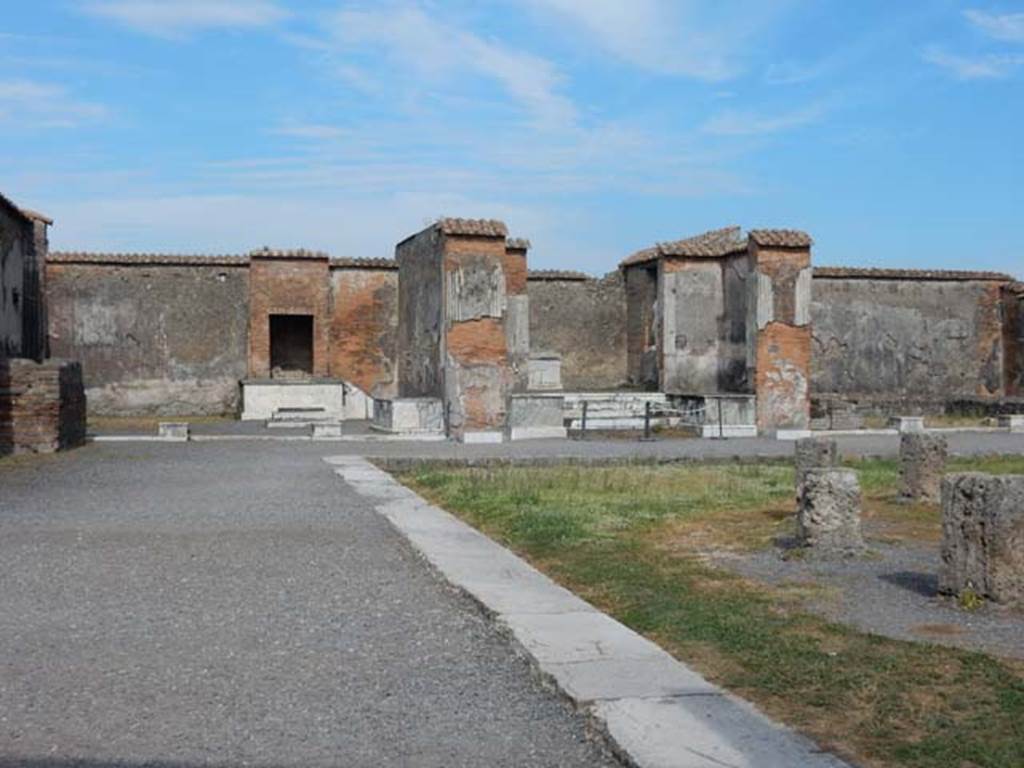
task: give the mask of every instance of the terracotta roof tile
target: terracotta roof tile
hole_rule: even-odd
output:
[[[809,248],[813,243],[812,238],[805,232],[797,230],[783,229],[755,229],[748,232],[751,240],[761,247],[804,248]]]
[[[746,250],[746,242],[743,238],[741,229],[737,225],[707,232],[696,236],[680,240],[662,243],[635,253],[623,261],[619,266],[626,266],[649,262],[664,256],[700,258],[715,258]]]
[[[528,239],[518,238],[509,238],[506,243],[506,248],[513,250],[528,250],[533,246]]]
[[[159,253],[107,253],[85,252],[49,252],[46,261],[56,263],[111,264],[138,265],[208,266],[244,266],[249,264],[249,257],[244,255],[163,254]]]
[[[250,252],[250,257],[255,258],[284,259],[327,259],[330,257],[325,252],[319,251],[312,251],[304,249],[274,249],[264,246],[263,248],[254,250]]]
[[[813,268],[813,277],[820,279],[859,279],[896,280],[986,281],[1010,282],[1014,279],[1009,275],[995,272],[979,271],[941,270],[891,269],[873,268],[856,268],[821,266]]]
[[[507,237],[508,231],[504,222],[497,220],[450,218],[442,218],[435,224],[443,234],[450,235],[476,236],[489,237]]]
[[[371,269],[386,270],[398,270],[398,265],[397,261],[393,259],[377,258],[361,258],[339,257],[332,257],[329,263],[331,268]]]

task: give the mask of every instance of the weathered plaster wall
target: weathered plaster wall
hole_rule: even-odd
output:
[[[508,396],[512,392],[513,376],[509,355],[506,316],[508,304],[507,284],[509,276],[506,272],[509,263],[505,234],[475,235],[449,232],[443,238],[443,269],[445,292],[444,388],[450,433],[458,438],[467,432],[504,430],[506,424]],[[514,280],[519,270],[515,267],[510,274]]]
[[[1003,291],[1004,320],[1003,333],[1005,394],[1009,397],[1024,397],[1024,283],[1014,283],[1005,287]]]
[[[557,275],[531,274],[528,284],[530,303],[530,341],[533,352],[555,352],[562,357],[561,374],[564,388],[568,390],[603,390],[623,387],[628,380],[627,363],[627,330],[625,281],[621,272],[617,271],[599,279],[559,279]]]
[[[1001,284],[995,281],[973,280],[834,278],[815,277],[811,310],[813,329],[812,389],[815,395],[831,394],[916,403],[940,403],[959,397],[997,398],[1004,393],[1003,329],[1000,316]]]
[[[397,396],[396,366],[398,322],[398,271],[394,269],[345,268],[331,268],[331,295],[332,311],[330,341],[330,375],[352,383],[374,398],[392,398]]]
[[[326,377],[329,372],[328,350],[331,319],[329,308],[329,283],[328,258],[282,255],[253,256],[250,267],[249,318],[249,358],[248,375],[252,378],[268,378],[271,374],[269,316],[273,314],[284,315],[311,315],[313,319],[313,376]]]
[[[442,256],[441,235],[435,228],[429,228],[399,243],[396,249],[396,259],[399,264],[397,357],[399,397],[442,397],[441,347],[443,300],[441,260]]]
[[[19,357],[23,355],[23,329],[26,263],[32,258],[32,228],[30,223],[4,200],[0,198],[0,356]]]
[[[704,394],[749,391],[746,330],[749,260],[746,254],[734,254],[715,258],[666,258],[661,261],[662,279],[660,300],[663,329],[660,371],[661,391],[673,394]]]
[[[658,385],[657,352],[658,330],[655,315],[657,296],[657,263],[626,267],[623,272],[626,308],[627,379],[630,385],[654,390]]]
[[[74,263],[50,261],[46,268],[52,353],[57,357],[80,360],[91,412],[102,415],[225,413],[237,409],[239,379],[246,376],[248,275],[246,266],[214,264],[207,266],[190,265]]]

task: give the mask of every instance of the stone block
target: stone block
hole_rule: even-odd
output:
[[[999,427],[1007,429],[1012,433],[1024,433],[1024,414],[1011,414],[1009,415],[1003,415],[999,417],[998,422]]]
[[[561,356],[556,354],[535,354],[530,356],[528,366],[529,373],[528,378],[528,389],[533,390],[548,391],[562,389],[561,367]]]
[[[159,422],[158,427],[158,436],[168,440],[185,442],[189,440],[190,436],[190,428],[188,422]]]
[[[338,419],[343,418],[345,407],[345,385],[339,380],[318,380],[285,382],[269,380],[247,380],[242,382],[242,392],[243,406],[242,420],[264,420],[273,418],[277,412],[288,409],[307,409],[319,411],[324,417]]]
[[[1024,475],[997,476],[979,473],[949,474],[943,479],[941,487],[943,530],[939,576],[939,592],[960,596],[969,590],[975,594],[998,603],[1019,607],[1024,606]]]
[[[563,438],[567,436],[567,430],[564,424],[564,397],[560,395],[540,394],[525,394],[511,396],[509,407],[509,436],[511,440],[546,438]]]
[[[861,491],[856,474],[852,469],[838,468],[810,468],[803,474],[803,481],[798,490],[798,522],[800,542],[814,553],[825,557],[857,555],[865,549],[861,531]]]
[[[838,446],[836,440],[810,437],[797,440],[794,445],[795,482],[799,493],[806,472],[813,468],[829,468],[836,467],[839,462]]]
[[[909,433],[921,433],[925,431],[924,421],[924,417],[920,416],[901,416],[890,419],[890,426],[895,427],[900,434]]]
[[[444,421],[444,407],[440,398],[400,398],[392,400],[374,400],[374,416],[372,427],[377,430],[395,434],[443,434],[445,426]]]
[[[311,436],[313,440],[340,440],[342,437],[342,422],[338,421],[326,421],[328,422],[313,423],[312,426]]]
[[[939,435],[924,433],[910,432],[901,434],[899,458],[901,484],[900,497],[903,501],[936,503],[940,501],[942,475],[945,468],[948,453],[947,440]]]

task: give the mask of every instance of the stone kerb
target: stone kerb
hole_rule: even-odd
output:
[[[798,534],[801,545],[805,547],[808,553],[826,558],[855,556],[863,552],[865,547],[861,531],[861,491],[855,471],[851,469],[832,467],[812,467],[804,473],[802,483],[798,489]]]
[[[1024,606],[1024,475],[997,476],[979,473],[949,474],[943,479],[941,488],[943,531],[939,577],[939,592],[963,598],[969,594],[1019,608]]]
[[[948,452],[947,440],[942,436],[928,433],[909,432],[901,435],[899,455],[899,464],[901,483],[900,497],[902,501],[936,503],[940,501],[942,475],[945,468]]]

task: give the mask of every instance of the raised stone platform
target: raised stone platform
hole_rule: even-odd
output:
[[[568,435],[564,420],[564,398],[561,394],[545,393],[513,394],[510,399],[508,437],[512,440],[551,438],[564,438]]]
[[[390,434],[413,435],[443,435],[445,431],[444,410],[441,398],[400,398],[392,400],[374,400],[374,409],[371,429]]]
[[[343,420],[345,407],[345,384],[339,379],[313,379],[301,381],[287,381],[268,379],[242,381],[242,420],[268,420],[274,418],[276,413],[299,410],[317,411],[322,413],[324,419]]]

